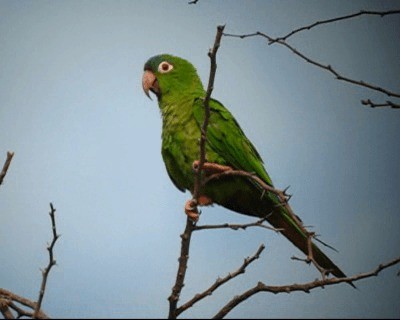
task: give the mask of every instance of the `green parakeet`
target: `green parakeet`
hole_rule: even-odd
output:
[[[157,96],[162,118],[162,155],[168,174],[177,188],[182,191],[188,190],[193,193],[195,177],[193,164],[200,159],[199,141],[205,114],[203,103],[206,92],[194,66],[184,59],[168,54],[163,54],[152,57],[145,63],[142,81],[143,88],[147,96],[152,92]],[[217,204],[239,213],[256,217],[265,217],[273,227],[282,229],[281,233],[303,252],[307,255],[307,237],[299,220],[294,219],[280,203],[276,195],[270,192],[266,192],[260,185],[250,178],[236,176],[226,176],[209,181],[201,190],[201,195],[199,199],[199,205]],[[209,104],[210,108],[210,117],[207,129],[206,152],[206,161],[210,164],[210,170],[216,169],[211,164],[220,165],[222,171],[230,168],[254,173],[268,185],[273,186],[272,182],[264,167],[262,159],[256,149],[246,136],[232,114],[217,100],[211,99]],[[344,273],[313,243],[312,250],[314,258],[319,265],[338,277],[345,277]],[[191,210],[185,207],[187,214]],[[208,169],[204,166],[206,175]]]

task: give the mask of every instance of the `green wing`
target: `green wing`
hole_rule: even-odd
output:
[[[207,128],[207,142],[216,153],[222,156],[226,164],[236,169],[254,173],[261,178],[268,184],[272,186],[272,182],[263,165],[263,161],[254,146],[246,136],[237,122],[230,112],[217,100],[211,99],[209,104],[210,108],[210,115],[209,124]],[[204,119],[204,108],[202,99],[196,99],[194,109],[194,115],[199,125],[202,126]]]
[[[210,120],[207,129],[207,142],[211,151],[211,157],[215,157],[207,160],[213,162],[217,159],[217,162],[228,165],[234,168],[254,173],[270,185],[274,186],[263,165],[263,161],[255,148],[245,135],[241,128],[232,115],[222,104],[215,100],[210,100]],[[270,212],[267,208],[272,209],[274,213],[267,216],[267,220],[276,228],[281,228],[283,234],[295,245],[306,254],[308,253],[307,237],[304,229],[302,225],[297,223],[289,214],[283,206],[276,206],[280,203],[278,199],[274,194],[267,192],[263,198],[251,188],[249,193],[248,184],[242,181],[241,186],[243,191],[239,194],[235,194],[233,208],[240,208],[242,213],[253,211],[255,213]],[[334,275],[345,278],[345,274],[312,242],[314,256],[319,264],[324,268],[331,271]],[[204,108],[202,100],[196,99],[194,110],[194,114],[199,126],[203,125],[204,117]],[[260,186],[253,182],[255,187],[260,191]],[[229,207],[229,202],[224,203]],[[216,157],[214,151],[220,158]],[[261,215],[254,214],[256,217]]]

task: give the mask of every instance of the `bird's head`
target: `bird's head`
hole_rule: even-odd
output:
[[[184,59],[168,54],[161,54],[151,58],[144,64],[144,72],[142,80],[143,91],[151,100],[149,92],[151,91],[157,96],[158,100],[167,95],[172,95],[179,94],[181,95],[202,92],[204,92],[203,86],[195,68],[191,63]]]

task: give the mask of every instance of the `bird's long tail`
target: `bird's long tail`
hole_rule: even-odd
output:
[[[297,218],[288,213],[287,209],[280,205],[277,209],[267,216],[267,220],[273,227],[281,230],[280,232],[305,254],[309,257],[310,253],[317,264],[326,271],[338,277],[342,278],[346,276],[337,265],[332,262],[318,247],[315,243],[311,242],[311,253],[309,251],[309,238],[307,230],[303,226],[301,222],[299,222]]]
[[[328,258],[308,236],[309,234],[298,217],[293,214],[290,214],[288,210],[279,199],[275,193],[267,192],[252,180],[246,179],[242,177],[231,177],[227,176],[226,178],[216,179],[209,184],[206,193],[214,202],[234,211],[247,215],[261,218],[265,217],[268,222],[275,228],[280,230],[280,232],[307,256],[312,256],[317,265],[325,271],[332,274],[337,277],[342,278],[346,277],[339,267]],[[309,241],[312,252],[309,252]]]

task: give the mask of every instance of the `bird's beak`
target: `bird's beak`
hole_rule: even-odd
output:
[[[149,92],[150,91],[151,91],[156,94],[157,97],[159,97],[161,93],[158,83],[157,79],[153,72],[149,70],[145,70],[142,80],[142,86],[144,91],[147,96],[151,99]]]

